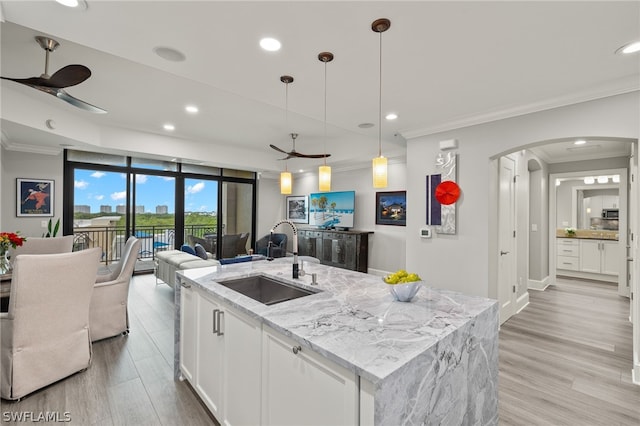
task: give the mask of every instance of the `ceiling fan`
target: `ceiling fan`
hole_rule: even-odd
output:
[[[287,152],[272,144],[269,144],[271,148],[282,153],[287,154],[287,157],[280,159],[285,160],[292,158],[323,158],[328,157],[332,154],[304,154],[296,151],[295,146],[295,141],[298,136],[298,133],[292,133],[290,134],[293,143],[293,147],[291,151]]]
[[[95,106],[74,97],[65,91],[64,88],[76,85],[88,79],[91,75],[91,71],[85,65],[68,65],[58,70],[50,76],[48,73],[49,57],[49,53],[54,51],[60,44],[55,40],[47,37],[39,36],[34,37],[38,43],[46,51],[45,66],[44,73],[39,77],[24,78],[22,79],[18,78],[0,77],[2,79],[13,81],[33,88],[52,95],[72,105],[90,112],[99,113],[108,113],[103,109]]]
[[[282,153],[287,154],[287,157],[280,159],[283,160],[287,160],[291,158],[323,158],[328,157],[332,154],[304,154],[296,151],[295,146],[296,139],[299,135],[296,133],[289,133],[292,139],[293,147],[291,151],[288,152],[270,143],[270,147],[275,150]],[[285,75],[280,77],[281,82],[285,83],[286,91],[286,100],[287,124],[288,126],[288,84],[294,81],[294,78],[291,76]]]

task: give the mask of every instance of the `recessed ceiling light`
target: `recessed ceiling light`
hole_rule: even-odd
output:
[[[303,173],[304,171],[304,169],[299,169],[299,173]]]
[[[281,43],[277,39],[271,38],[264,38],[260,40],[260,45],[264,50],[271,51],[278,51],[281,47]]]
[[[163,125],[163,128],[168,131],[172,131],[175,130],[175,126],[173,124],[167,123]]]
[[[615,53],[620,54],[630,54],[635,53],[640,51],[640,41],[636,41],[627,44],[617,49]]]
[[[194,114],[199,112],[199,110],[197,106],[193,105],[187,105],[185,108],[185,110],[189,113],[190,113]]]
[[[186,56],[181,52],[176,49],[168,47],[161,46],[157,46],[152,49],[155,54],[164,59],[169,61],[176,62],[181,62],[185,60]]]
[[[587,184],[594,184],[595,182],[595,181],[594,177],[585,177],[584,179],[584,183]]]
[[[79,7],[86,9],[87,5],[85,1],[83,0],[56,0],[58,3],[65,6],[74,8]]]
[[[370,128],[374,126],[374,124],[372,123],[362,123],[357,126],[360,128],[364,128],[362,129],[369,128]]]
[[[616,175],[618,174],[612,176],[612,181],[615,183],[620,183],[620,175]]]
[[[608,183],[608,176],[599,176],[598,175],[597,180],[599,184],[604,184]]]
[[[574,142],[574,145],[582,145],[586,144],[586,141],[584,140],[578,140]]]
[[[388,120],[394,120],[398,118],[398,115],[394,113],[390,113],[385,116],[385,118]]]

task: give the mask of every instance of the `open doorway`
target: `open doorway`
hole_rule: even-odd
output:
[[[628,278],[626,255],[628,228],[628,201],[627,168],[589,170],[550,174],[549,208],[549,247],[550,273],[558,276],[600,281],[617,285],[619,296],[630,297],[630,284]]]

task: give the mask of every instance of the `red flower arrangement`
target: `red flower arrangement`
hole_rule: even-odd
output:
[[[26,241],[26,238],[19,235],[19,232],[15,233],[4,232],[0,232],[0,251],[5,252],[11,247],[15,249],[17,246],[22,246],[24,241]]]

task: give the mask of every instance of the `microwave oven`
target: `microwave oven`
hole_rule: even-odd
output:
[[[617,209],[603,209],[602,212],[602,218],[611,219],[618,219],[619,217],[619,210]]]

